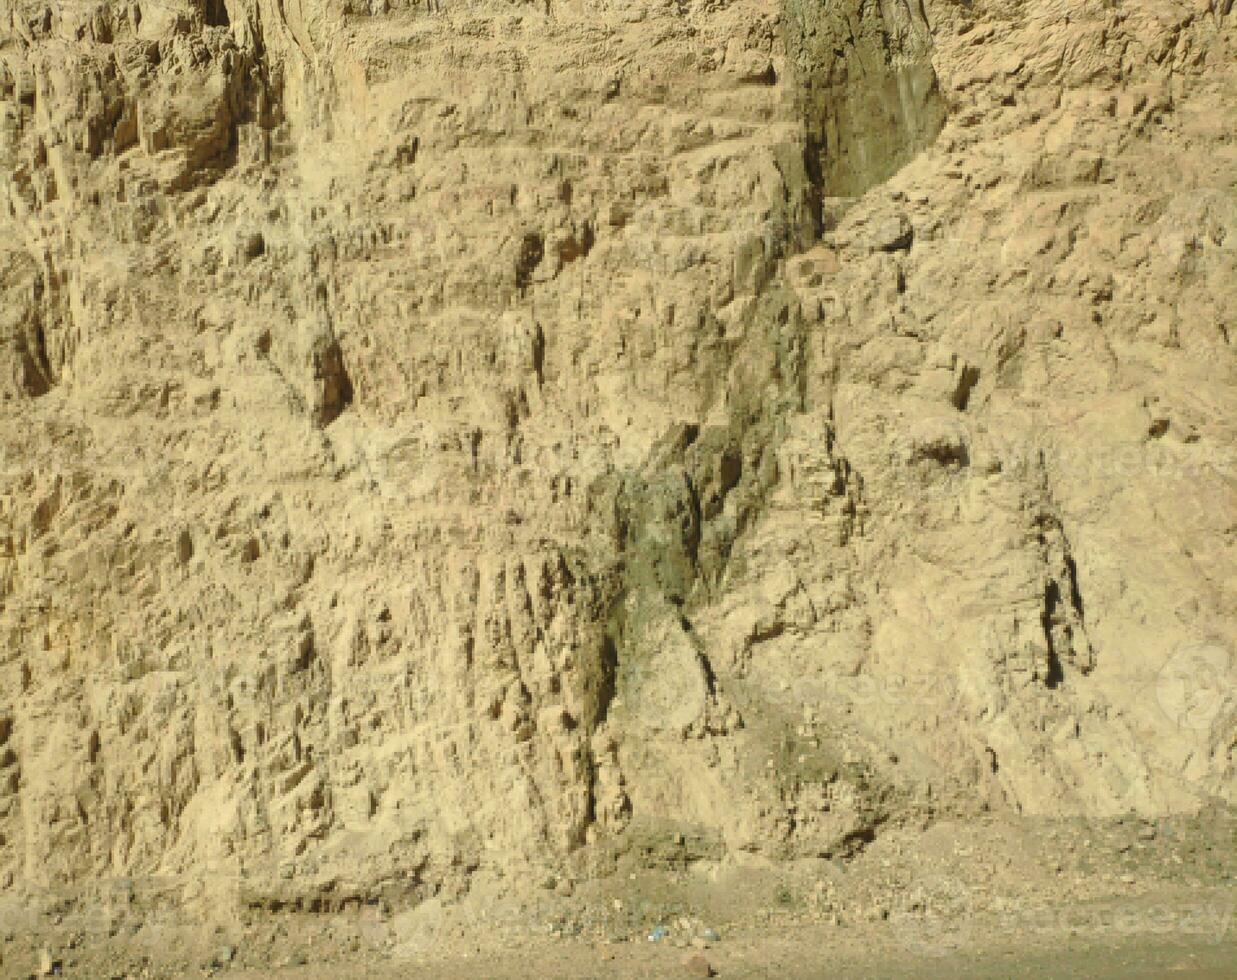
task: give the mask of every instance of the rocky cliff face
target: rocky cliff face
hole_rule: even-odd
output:
[[[325,907],[382,892],[419,896],[607,870],[624,853],[654,864],[845,853],[892,826],[987,810],[1045,814],[1167,813],[1234,797],[1234,319],[1237,260],[1236,38],[1230,1],[738,0],[507,3],[496,0],[142,0],[129,3],[0,0],[0,872],[5,882],[212,871],[239,882],[250,905]]]

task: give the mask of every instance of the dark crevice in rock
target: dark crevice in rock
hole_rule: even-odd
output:
[[[1081,619],[1085,622],[1085,612],[1083,600],[1077,582],[1078,577],[1076,563],[1071,555],[1066,555],[1064,559],[1069,576],[1070,596],[1072,604],[1077,611]]]
[[[229,27],[231,22],[226,5],[225,0],[206,0],[204,14],[206,26]]]
[[[53,378],[47,354],[45,330],[41,322],[36,319],[31,325],[29,332],[20,338],[22,361],[22,387],[26,394],[32,397],[39,397],[48,393],[53,385]]]
[[[597,709],[594,727],[600,727],[606,720],[615,697],[619,657],[616,638],[612,631],[607,631],[602,638],[598,671],[599,685],[597,692]]]
[[[963,367],[959,373],[956,387],[951,397],[951,402],[958,411],[965,411],[968,406],[971,394],[980,377],[979,368],[968,365]]]
[[[516,260],[515,271],[515,283],[522,296],[526,291],[531,282],[532,274],[544,257],[544,242],[541,235],[534,232],[524,234]]]
[[[319,425],[326,426],[333,422],[352,403],[354,394],[352,382],[345,366],[342,351],[338,342],[333,339],[315,354],[314,363],[315,380],[320,387],[321,400],[318,408],[317,419]]]
[[[1065,679],[1057,639],[1060,630],[1070,628],[1063,621],[1058,608],[1061,604],[1060,586],[1053,580],[1046,585],[1041,619],[1047,651],[1047,669],[1043,684],[1050,689],[1056,689]]]

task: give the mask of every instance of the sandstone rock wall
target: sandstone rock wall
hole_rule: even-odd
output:
[[[1230,5],[1204,2],[571,2],[0,2],[0,873],[7,883],[133,873],[232,875],[252,905],[328,906],[384,892],[416,896],[606,871],[625,852],[654,863],[797,858],[860,847],[885,825],[986,808],[1055,815],[1184,810],[1234,793],[1233,321],[1237,236],[1234,23]]]

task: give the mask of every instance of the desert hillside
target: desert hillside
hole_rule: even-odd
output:
[[[0,0],[0,896],[134,879],[185,882],[183,896],[273,913],[571,890],[633,869],[775,867],[852,858],[887,839],[912,840],[942,822],[1193,819],[1237,804],[1237,358],[1237,11],[1219,0]]]

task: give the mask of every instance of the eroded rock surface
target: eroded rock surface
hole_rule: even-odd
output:
[[[550,873],[603,874],[624,851],[658,862],[779,859],[849,852],[890,826],[990,810],[1052,815],[1167,814],[1234,797],[1234,271],[1237,267],[1237,76],[1231,3],[1164,0],[602,2],[154,0],[129,3],[0,0],[0,873],[5,883],[159,873],[233,882],[251,907],[330,907],[377,895],[450,896],[477,885],[524,887]]]

